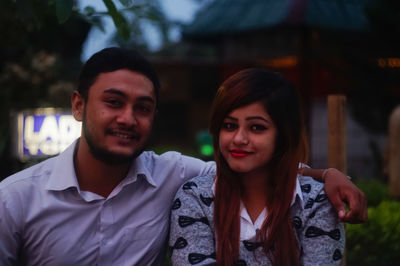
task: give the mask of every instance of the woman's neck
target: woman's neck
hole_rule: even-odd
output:
[[[254,223],[260,214],[267,205],[268,199],[271,195],[272,191],[269,189],[268,182],[268,176],[265,171],[264,173],[253,174],[249,174],[243,175],[242,179],[242,183],[244,190],[241,199],[253,223]]]

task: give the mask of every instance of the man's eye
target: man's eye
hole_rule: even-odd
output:
[[[151,113],[152,111],[152,107],[145,105],[137,105],[136,107],[135,105],[135,110],[140,112],[143,113]]]
[[[253,131],[263,131],[267,129],[268,128],[262,125],[256,124],[255,125],[251,125],[250,129]]]
[[[113,99],[106,99],[105,102],[109,105],[113,107],[118,107],[122,106],[122,105],[121,101],[120,101],[116,99],[112,98]]]
[[[226,130],[233,130],[237,128],[237,125],[233,123],[223,123],[222,128]]]

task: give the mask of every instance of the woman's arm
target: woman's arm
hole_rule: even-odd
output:
[[[304,167],[299,170],[303,176],[310,176],[317,180],[325,183],[325,191],[331,203],[338,213],[339,220],[340,222],[355,223],[361,223],[367,221],[367,200],[365,194],[353,184],[347,176],[338,170],[333,168],[325,169],[315,169]],[[349,205],[349,210],[346,212],[345,204]]]
[[[188,181],[178,192],[175,198],[171,213],[171,220],[169,245],[171,249],[173,265],[177,265],[181,266],[188,265],[215,265],[216,260],[215,245],[215,239],[212,227],[212,220],[209,219],[212,214],[213,209],[212,198],[206,196],[198,191],[198,188],[193,181]]]

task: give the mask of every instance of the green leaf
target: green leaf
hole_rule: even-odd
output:
[[[133,0],[119,0],[119,1],[122,5],[126,7],[130,7],[133,3]]]
[[[26,21],[33,20],[35,17],[32,5],[29,0],[18,0],[17,2],[16,0],[18,11],[21,17]]]
[[[74,0],[57,0],[55,1],[56,5],[56,12],[59,23],[63,23],[67,21],[70,16],[71,15],[74,3]]]
[[[78,13],[79,17],[87,22],[91,25],[98,28],[99,29],[104,33],[105,33],[105,29],[103,25],[101,20],[97,17],[93,16],[89,16],[85,14],[82,14]]]
[[[159,14],[154,12],[148,12],[150,13],[146,14],[146,18],[151,21],[155,22],[159,22],[161,20]]]
[[[94,7],[90,6],[86,6],[84,9],[85,15],[90,16],[91,16],[96,13],[96,11]]]
[[[119,34],[126,40],[128,40],[130,35],[130,31],[128,25],[128,24],[125,18],[117,9],[115,5],[112,1],[113,0],[103,0],[104,3],[108,10],[109,15],[111,16]]]

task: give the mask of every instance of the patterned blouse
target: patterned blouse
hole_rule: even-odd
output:
[[[171,227],[169,244],[172,254],[173,265],[181,266],[186,265],[216,265],[216,244],[213,217],[213,192],[212,188],[214,181],[214,175],[194,177],[184,184],[177,193],[172,207],[171,218]],[[344,250],[345,238],[344,224],[338,222],[336,213],[323,190],[323,184],[316,181],[310,177],[299,178],[303,198],[303,202],[297,197],[290,209],[293,226],[299,243],[301,265],[339,265]],[[262,249],[262,244],[252,239],[240,241],[239,259],[235,265],[273,265]]]

